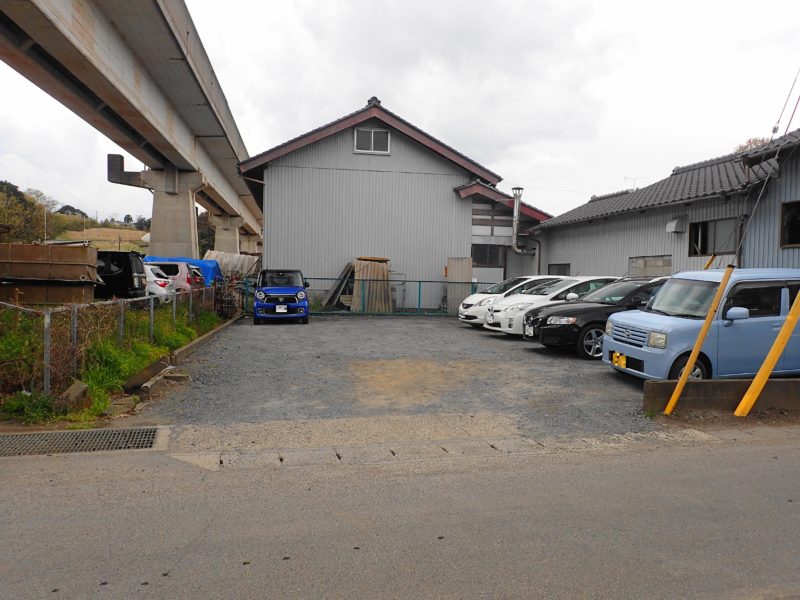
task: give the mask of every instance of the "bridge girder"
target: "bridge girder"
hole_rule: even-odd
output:
[[[236,163],[247,154],[218,83],[183,2],[131,2],[127,0],[9,0],[0,7],[0,58],[152,169],[157,170],[169,169],[201,173],[207,185],[197,201],[212,212],[242,217],[242,233],[261,234],[262,214],[252,195],[237,175]],[[120,26],[119,20],[129,24],[147,23],[149,35],[158,36],[158,65],[147,65],[131,45],[138,43],[147,46],[147,40],[135,41],[138,33]],[[165,82],[182,79],[195,85],[167,88]],[[170,66],[174,68],[173,77],[167,71]]]

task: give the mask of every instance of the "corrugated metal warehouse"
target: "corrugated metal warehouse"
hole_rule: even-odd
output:
[[[262,153],[240,164],[240,171],[258,200],[264,202],[264,268],[300,268],[316,288],[330,287],[345,265],[359,256],[389,257],[394,274],[409,280],[442,281],[448,257],[473,257],[473,276],[480,281],[498,281],[504,277],[536,271],[533,256],[517,254],[510,250],[513,197],[495,188],[501,177],[382,107],[380,101],[372,97],[365,108]],[[440,305],[445,284],[425,284],[422,305],[430,308]],[[550,216],[523,204],[520,230],[527,230]],[[408,305],[417,306],[416,292]],[[330,278],[327,283],[316,278]]]
[[[732,262],[741,267],[800,267],[800,129],[773,141],[768,146],[674,169],[670,177],[643,188],[594,197],[586,204],[538,225],[531,232],[542,244],[542,271],[556,274],[585,274],[600,273],[640,275],[665,275],[684,270],[702,269],[711,255],[718,255],[713,264],[723,266]]]

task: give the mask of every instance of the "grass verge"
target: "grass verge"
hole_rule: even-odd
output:
[[[121,343],[116,332],[112,331],[97,337],[85,346],[79,377],[89,388],[89,400],[84,407],[67,409],[59,405],[56,399],[36,392],[23,392],[0,389],[0,418],[12,418],[28,424],[44,424],[64,420],[84,425],[95,421],[108,407],[112,396],[120,392],[128,379],[155,361],[219,326],[220,318],[213,311],[201,311],[191,325],[187,324],[187,309],[183,307],[177,310],[177,323],[173,325],[171,311],[163,310],[155,312],[153,327],[153,343],[149,341],[149,314],[145,311],[131,311],[126,314],[125,335]],[[36,342],[40,337],[38,328],[32,328],[18,319],[15,323],[5,312],[0,320],[4,327],[0,335],[0,367],[14,369],[30,380],[32,372],[28,364],[18,357],[34,356]]]

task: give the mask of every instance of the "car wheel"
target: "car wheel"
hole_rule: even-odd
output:
[[[678,358],[673,364],[668,376],[670,380],[676,380],[680,378],[689,359],[689,355],[685,355]],[[699,357],[688,380],[701,380],[708,379],[709,377],[708,369],[703,361]]]
[[[309,319],[308,317],[304,317],[301,319],[301,323],[303,324],[307,324],[309,323]]]
[[[576,344],[576,351],[580,357],[589,360],[599,360],[602,356],[602,340],[604,333],[604,328],[597,324],[592,324],[585,326],[580,332]]]

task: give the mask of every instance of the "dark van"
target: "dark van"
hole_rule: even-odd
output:
[[[98,284],[95,289],[95,298],[101,299],[120,298],[136,298],[145,296],[146,286],[146,275],[142,258],[138,252],[108,251],[99,250],[97,254],[97,273],[104,283]]]

